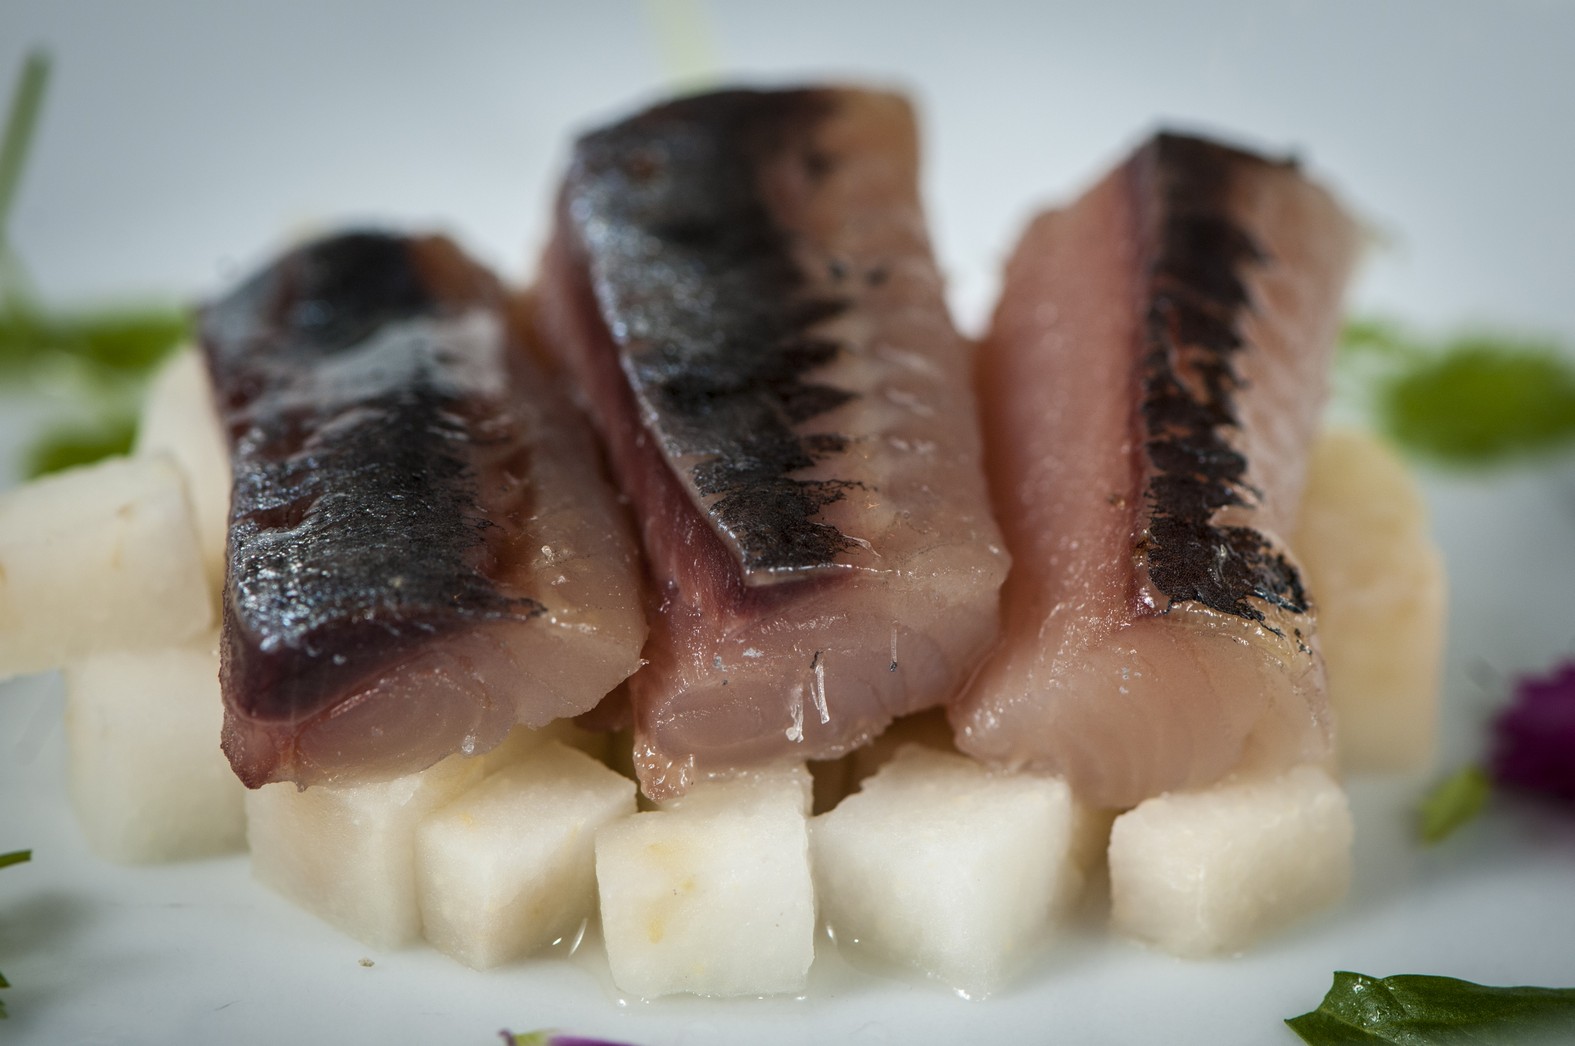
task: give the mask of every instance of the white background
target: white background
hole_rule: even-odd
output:
[[[1445,973],[1489,982],[1575,985],[1575,819],[1534,803],[1499,802],[1488,819],[1434,851],[1413,846],[1409,812],[1427,777],[1356,781],[1358,884],[1348,905],[1239,959],[1185,964],[1077,927],[1001,998],[967,1004],[934,987],[879,980],[825,959],[806,1001],[624,1003],[585,964],[533,963],[477,975],[425,950],[368,955],[367,950],[250,884],[243,857],[164,869],[114,869],[92,859],[65,810],[56,684],[42,678],[0,687],[0,850],[32,845],[35,863],[0,873],[0,967],[13,982],[0,1040],[33,1043],[489,1042],[496,1028],[562,1027],[638,1043],[1295,1043],[1278,1020],[1316,1005],[1333,970]],[[1251,143],[1296,150],[1372,224],[1381,239],[1355,293],[1356,303],[1439,331],[1474,322],[1575,338],[1575,5],[1560,3],[906,3],[713,4],[708,18],[725,76],[771,83],[832,77],[895,85],[913,92],[925,118],[927,190],[937,245],[963,322],[976,326],[989,307],[1001,257],[1032,210],[1070,195],[1161,122],[1227,131]],[[301,231],[360,221],[443,227],[514,279],[528,278],[572,134],[658,96],[670,80],[645,7],[623,2],[453,4],[419,10],[367,3],[53,3],[7,0],[0,7],[0,84],[7,89],[28,46],[49,46],[56,70],[36,149],[12,222],[13,240],[46,300],[69,304],[108,298],[209,295]],[[1510,673],[1547,666],[1575,642],[1575,472],[1565,462],[1485,477],[1425,476],[1455,580],[1442,767],[1474,757]],[[0,442],[14,439],[28,412],[15,399],[0,405]]]

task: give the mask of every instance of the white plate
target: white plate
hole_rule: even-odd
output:
[[[150,870],[108,867],[90,856],[65,807],[58,687],[47,677],[0,687],[0,849],[33,846],[33,864],[0,872],[0,967],[11,980],[6,1041],[36,1043],[489,1042],[496,1029],[557,1027],[639,1044],[1027,1042],[1294,1043],[1279,1021],[1316,1005],[1334,970],[1444,973],[1492,983],[1575,984],[1575,817],[1533,803],[1498,801],[1487,818],[1435,850],[1414,845],[1411,815],[1424,778],[1357,779],[1357,886],[1345,906],[1238,959],[1186,964],[1080,927],[999,998],[969,1004],[938,988],[879,979],[824,958],[807,1000],[620,1002],[588,964],[537,962],[477,975],[425,949],[374,954],[250,883],[244,857]],[[1436,329],[1481,320],[1575,337],[1575,210],[1572,206],[1575,8],[1552,3],[1389,5],[1081,5],[971,3],[943,17],[897,1],[720,7],[710,15],[727,74],[773,82],[834,75],[910,88],[924,109],[934,230],[962,316],[976,325],[992,296],[999,259],[1034,206],[1066,196],[1161,120],[1230,131],[1253,142],[1298,148],[1386,235],[1358,289],[1356,302]],[[513,277],[524,278],[540,245],[569,134],[664,90],[661,53],[642,9],[625,3],[471,6],[456,16],[381,5],[67,5],[11,0],[0,10],[0,77],[12,77],[28,44],[50,45],[57,72],[37,148],[12,224],[14,242],[46,298],[210,293],[300,230],[366,220],[443,226]],[[1442,766],[1474,758],[1510,675],[1570,654],[1575,630],[1566,602],[1575,582],[1575,470],[1554,466],[1477,478],[1426,476],[1454,581]],[[0,438],[14,440],[21,418],[14,401],[0,414]]]

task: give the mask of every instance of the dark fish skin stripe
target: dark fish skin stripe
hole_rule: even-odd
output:
[[[525,512],[528,494],[522,482],[528,460],[507,408],[504,346],[478,359],[473,338],[452,325],[489,311],[502,324],[502,288],[447,241],[355,232],[295,249],[201,314],[201,338],[232,444],[234,477],[224,614],[225,696],[235,710],[255,719],[298,722],[330,706],[348,688],[397,662],[406,647],[478,619],[530,617],[543,611],[534,601],[502,596],[491,579],[510,555],[496,522]],[[483,499],[477,480],[483,473],[494,479]],[[499,325],[489,337],[507,337]]]
[[[841,434],[806,432],[802,426],[852,400],[854,393],[809,379],[809,373],[834,361],[843,347],[813,333],[814,326],[847,310],[845,300],[813,295],[762,189],[762,169],[787,155],[803,165],[811,182],[836,161],[809,147],[809,133],[832,105],[828,94],[810,90],[783,92],[728,91],[679,100],[580,139],[565,189],[564,207],[586,257],[596,303],[648,425],[670,456],[698,458],[682,479],[728,544],[747,584],[834,567],[855,542],[818,518],[821,508],[844,497],[851,484],[837,480],[806,480],[795,474],[843,451],[848,441]]]
[[[1219,526],[1213,519],[1222,508],[1256,505],[1259,494],[1246,482],[1247,460],[1229,444],[1230,431],[1240,426],[1236,397],[1241,385],[1236,359],[1246,347],[1238,331],[1238,320],[1253,307],[1244,281],[1248,268],[1271,262],[1250,234],[1231,219],[1228,205],[1237,172],[1274,162],[1189,136],[1158,135],[1144,164],[1135,165],[1139,206],[1150,208],[1152,242],[1140,372],[1141,425],[1148,462],[1146,537],[1139,549],[1153,586],[1172,603],[1189,601],[1248,620],[1263,622],[1266,616],[1254,600],[1293,614],[1305,614],[1310,606],[1296,567],[1262,533],[1247,526]]]

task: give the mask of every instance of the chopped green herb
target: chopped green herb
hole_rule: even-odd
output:
[[[19,850],[0,854],[0,868],[23,863],[30,861],[32,856],[32,850]],[[4,1002],[0,1000],[0,1019],[9,1018]],[[8,980],[0,972],[0,990],[11,986]]]
[[[1333,985],[1316,1010],[1285,1021],[1309,1046],[1358,1046],[1364,1044],[1403,1046],[1495,1046],[1534,1046],[1575,1041],[1575,988],[1493,987],[1447,977],[1420,975],[1400,975],[1382,978],[1342,971],[1334,973]]]
[[[31,476],[93,461],[130,450],[134,431],[135,405],[153,368],[187,337],[190,323],[184,310],[169,305],[144,305],[64,311],[43,309],[32,298],[23,266],[8,244],[6,229],[40,113],[49,71],[48,55],[36,51],[28,56],[12,100],[0,148],[0,383],[30,391],[47,390],[61,408],[25,451],[24,471]]]
[[[1575,367],[1547,346],[1469,341],[1457,344],[1448,354],[1403,374],[1387,390],[1383,402],[1391,434],[1400,443],[1432,457],[1461,464],[1487,463],[1516,453],[1544,451],[1575,442]]]
[[[18,310],[0,316],[0,375],[34,375],[52,363],[70,363],[96,369],[108,376],[140,377],[153,370],[190,332],[186,311],[168,306],[137,305],[44,315]]]
[[[1416,341],[1402,325],[1392,319],[1369,317],[1349,320],[1342,334],[1340,352],[1345,357],[1366,353],[1402,360],[1414,359],[1426,354],[1428,350],[1420,343]]]
[[[49,77],[50,61],[46,52],[35,50],[28,54],[14,92],[0,144],[0,250],[9,243],[7,233],[10,209],[16,195],[31,146]]]
[[[132,416],[102,418],[91,425],[61,425],[46,431],[32,442],[24,454],[24,475],[31,478],[95,462],[108,457],[130,453],[135,439],[136,423]]]
[[[1424,798],[1420,808],[1422,838],[1429,844],[1438,843],[1475,818],[1483,809],[1491,791],[1491,781],[1480,767],[1474,765],[1463,768],[1442,781]]]
[[[1514,336],[1463,335],[1432,347],[1392,321],[1367,319],[1348,325],[1343,340],[1342,362],[1347,371],[1360,367],[1370,402],[1387,434],[1408,451],[1443,463],[1464,466],[1486,465],[1519,455],[1547,452],[1575,445],[1575,358],[1551,341]]]

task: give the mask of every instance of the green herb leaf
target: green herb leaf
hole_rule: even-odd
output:
[[[1480,814],[1491,792],[1491,781],[1480,767],[1473,765],[1464,768],[1449,776],[1432,789],[1423,800],[1420,809],[1420,829],[1423,840],[1430,844],[1438,843]]]
[[[32,850],[19,850],[0,854],[0,868],[23,863],[31,860]],[[0,1019],[7,1019],[9,1015],[3,1002],[0,1000]],[[0,990],[11,986],[8,980],[0,972]]]
[[[1446,355],[1414,368],[1397,378],[1386,390],[1381,401],[1392,436],[1403,445],[1439,460],[1469,465],[1483,464],[1519,453],[1546,451],[1575,442],[1575,367],[1550,346],[1467,340],[1455,344]]]
[[[1285,1021],[1309,1046],[1359,1046],[1363,1044],[1389,1044],[1393,1046],[1494,1046],[1534,1046],[1575,1041],[1575,988],[1493,987],[1447,977],[1420,975],[1400,975],[1382,978],[1344,971],[1334,973],[1333,984],[1317,1010]]]
[[[1575,444],[1575,358],[1551,341],[1481,334],[1456,337],[1439,346],[1430,346],[1391,320],[1369,319],[1351,323],[1343,334],[1341,359],[1348,378],[1359,367],[1361,383],[1370,387],[1371,404],[1388,435],[1408,451],[1449,465],[1484,466],[1518,455],[1544,453]]]
[[[0,383],[46,392],[62,406],[49,429],[35,439],[25,453],[25,471],[29,476],[86,463],[131,449],[136,405],[149,374],[189,335],[189,318],[183,309],[165,305],[143,305],[62,311],[41,309],[27,292],[25,271],[6,241],[6,222],[19,187],[40,112],[49,75],[49,58],[42,51],[29,54],[11,102],[0,146]]]
[[[8,243],[7,231],[10,209],[15,197],[31,146],[49,77],[50,61],[46,52],[35,50],[28,54],[13,94],[3,136],[0,140],[0,249]]]
[[[1419,342],[1396,320],[1378,317],[1368,317],[1349,320],[1342,333],[1340,349],[1342,356],[1349,357],[1364,354],[1373,354],[1394,359],[1414,359],[1425,355],[1428,350]]]
[[[139,377],[147,374],[187,337],[191,327],[185,310],[163,305],[141,305],[43,316],[18,310],[0,317],[0,374],[31,375],[50,363],[68,362],[101,371],[105,374]]]
[[[88,425],[62,425],[46,431],[29,446],[24,455],[24,474],[28,479],[96,462],[112,456],[128,454],[133,447],[136,431],[136,419],[129,416],[118,416],[103,419]]]

